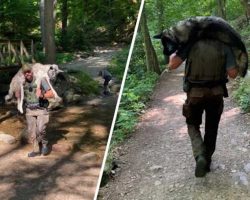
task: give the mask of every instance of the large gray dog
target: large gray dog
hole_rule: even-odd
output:
[[[246,75],[248,66],[248,56],[246,48],[244,44],[241,39],[240,35],[224,20],[222,18],[209,16],[211,17],[195,17],[191,18],[181,21],[174,26],[164,31],[158,35],[153,37],[157,39],[161,39],[164,49],[163,53],[168,56],[178,50],[179,51],[193,44],[197,41],[201,39],[212,39],[220,41],[228,45],[232,48],[236,60],[236,64],[239,70],[239,74],[243,77]]]
[[[54,89],[50,82],[50,81],[55,79],[58,73],[63,72],[63,71],[59,69],[57,65],[52,64],[48,65],[44,65],[39,63],[34,63],[36,64],[31,64],[33,73],[36,78],[36,84],[39,85],[42,78],[45,78],[50,86],[55,96],[54,101],[59,102],[61,102],[61,98],[59,97],[57,93]],[[25,79],[21,68],[15,75],[12,79],[10,85],[9,92],[8,90],[8,95],[5,96],[5,101],[7,102],[9,101],[13,98],[15,91],[21,91],[21,96],[18,100],[17,98],[17,108],[22,114],[23,112],[23,100],[24,96],[23,85],[25,81]]]

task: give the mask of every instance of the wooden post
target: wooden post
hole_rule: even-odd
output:
[[[11,49],[10,51],[11,47],[10,49],[11,44],[9,40],[8,42],[8,54],[10,58],[11,56]]]

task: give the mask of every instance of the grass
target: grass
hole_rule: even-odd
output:
[[[250,112],[250,79],[249,77],[247,78],[241,78],[237,83],[236,88],[233,92],[233,97],[244,112]],[[240,27],[237,31],[239,32],[243,39],[244,44],[245,43],[247,51],[249,52],[250,48],[250,30],[249,25],[245,24],[241,24],[241,29]]]
[[[91,78],[87,73],[81,71],[73,70],[69,70],[68,73],[69,75],[74,77],[76,85],[80,87],[84,94],[88,95],[91,94],[99,94],[100,92],[99,83]]]

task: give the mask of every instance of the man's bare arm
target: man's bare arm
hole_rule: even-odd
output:
[[[177,55],[175,54],[177,53],[174,53],[170,55],[168,66],[170,70],[172,70],[178,68],[183,62],[182,58]]]

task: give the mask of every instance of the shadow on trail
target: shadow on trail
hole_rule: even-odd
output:
[[[106,104],[102,102],[94,107],[87,104],[71,106],[65,108],[51,113],[51,116],[48,129],[48,136],[49,142],[53,145],[60,143],[64,145],[69,142],[73,147],[70,151],[61,153],[52,151],[51,154],[45,157],[27,158],[23,148],[27,150],[27,146],[18,145],[14,148],[0,156],[0,162],[6,163],[0,167],[1,172],[0,179],[0,199],[18,199],[22,200],[31,199],[92,199],[94,195],[102,159],[104,152],[107,139],[113,116],[115,98],[112,97],[111,101]],[[15,159],[10,158],[16,155]],[[88,152],[92,155],[87,156]],[[101,100],[106,102],[106,99]]]
[[[92,163],[88,164],[88,160],[83,159],[79,159],[79,161],[75,161],[71,158],[78,152],[73,150],[70,154],[64,157],[59,160],[53,165],[48,167],[46,163],[39,166],[29,166],[13,174],[5,176],[0,176],[1,180],[5,180],[6,184],[15,182],[11,186],[12,195],[8,197],[9,190],[6,194],[1,192],[2,199],[6,199],[6,197],[13,200],[16,199],[34,199],[51,191],[59,191],[67,193],[67,188],[63,188],[63,184],[58,183],[58,178],[59,180],[62,175],[66,181],[73,176],[83,176],[84,172],[88,171],[90,169],[96,168],[96,169],[100,168],[100,164]],[[83,179],[75,181],[73,184],[69,184],[71,188],[78,188],[79,185],[83,185],[86,187],[86,191],[95,188],[95,184],[92,180],[97,178],[98,174],[91,174]],[[68,162],[73,162],[76,166],[70,170],[60,170],[70,163]],[[86,198],[85,194],[79,189],[74,195],[78,196],[80,198]],[[90,132],[80,139],[84,141],[86,137],[87,138],[91,137],[91,132]],[[22,161],[18,164],[24,166],[30,165],[28,162]],[[64,185],[67,186],[67,184]]]

